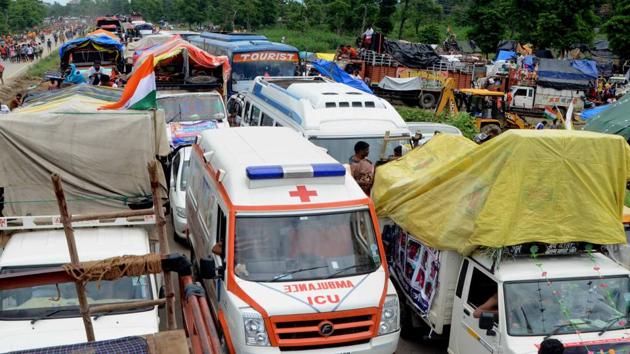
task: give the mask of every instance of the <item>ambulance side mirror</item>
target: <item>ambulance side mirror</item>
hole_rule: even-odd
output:
[[[199,276],[203,279],[215,279],[222,276],[222,267],[216,267],[215,262],[213,258],[209,258],[203,257],[205,258],[201,258],[199,266]]]

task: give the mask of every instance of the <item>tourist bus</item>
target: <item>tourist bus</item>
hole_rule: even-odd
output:
[[[297,48],[288,45],[269,41],[267,37],[261,35],[237,33],[215,33],[205,32],[197,36],[189,37],[189,41],[213,55],[223,55],[229,58],[232,70],[230,79],[228,83],[228,96],[234,93],[251,89],[255,76],[294,76],[299,68],[299,57]]]

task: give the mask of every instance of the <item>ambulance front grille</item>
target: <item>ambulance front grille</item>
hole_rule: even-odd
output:
[[[375,335],[378,327],[377,320],[377,309],[370,308],[366,309],[304,315],[272,316],[273,334],[275,341],[281,350],[294,350],[298,348],[321,348],[344,345],[351,345],[366,342]],[[328,335],[321,335],[321,327],[324,323],[332,325],[333,331]]]

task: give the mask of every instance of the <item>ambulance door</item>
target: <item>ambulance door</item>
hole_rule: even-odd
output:
[[[449,347],[450,351],[456,354],[483,354],[498,353],[500,341],[500,333],[498,325],[498,307],[501,303],[498,291],[498,283],[493,279],[492,275],[475,262],[465,259],[462,264],[454,299]],[[475,310],[480,307],[488,309],[484,312],[496,312],[497,316],[491,329],[480,329],[480,319],[475,316]]]
[[[226,291],[225,282],[227,246],[227,239],[226,241],[228,222],[227,215],[225,211],[226,209],[220,203],[216,203],[213,224],[214,236],[209,245],[209,255],[214,261],[219,276],[215,279],[208,280],[208,284],[206,284],[211,305],[217,314],[220,307],[219,303],[225,299]]]

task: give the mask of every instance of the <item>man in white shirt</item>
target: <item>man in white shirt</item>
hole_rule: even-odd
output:
[[[101,82],[101,79],[102,69],[100,65],[100,59],[99,61],[98,59],[94,61],[93,66],[89,68],[88,75],[89,84],[98,86]]]

